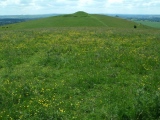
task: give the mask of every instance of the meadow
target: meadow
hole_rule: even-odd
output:
[[[135,21],[135,22],[145,25],[155,28],[158,28],[159,30],[160,26],[160,22],[156,22],[148,21]]]
[[[0,119],[5,120],[87,120],[160,120],[160,34],[159,36],[160,30],[146,29],[122,28],[100,27],[64,27],[58,28],[53,28],[42,29],[8,30],[1,30],[0,33]]]

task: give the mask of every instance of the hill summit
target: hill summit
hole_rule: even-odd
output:
[[[73,14],[73,15],[77,17],[85,17],[89,16],[89,14],[83,11],[79,11]]]
[[[64,17],[89,17],[89,14],[83,11],[79,11],[72,14],[68,14],[62,16]]]
[[[57,16],[56,16],[34,20],[29,21],[15,24],[10,25],[9,28],[12,29],[17,29],[34,28],[42,28],[59,27],[107,27],[124,28],[132,28],[136,25],[138,28],[142,28],[147,27],[134,22],[119,18],[107,16],[105,15],[93,14],[89,14],[83,11],[79,11],[72,14],[68,14]]]

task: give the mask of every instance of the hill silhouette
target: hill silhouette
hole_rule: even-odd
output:
[[[81,11],[79,11],[77,12],[72,14],[68,14],[57,16],[50,17],[38,19],[39,20],[33,20],[25,22],[8,25],[9,30],[10,29],[17,29],[34,28],[42,28],[59,27],[109,27],[126,28],[133,28],[135,24],[138,28],[146,28],[146,26],[142,25],[139,24],[134,22],[119,18],[104,15],[94,14],[89,14],[85,12]]]

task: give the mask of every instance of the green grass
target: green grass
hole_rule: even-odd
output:
[[[135,22],[148,26],[155,28],[160,28],[160,22],[156,22],[146,21],[135,21]]]
[[[20,30],[16,30],[0,31],[0,113],[0,119],[5,120],[22,120],[26,119],[33,120],[102,120],[108,120],[112,119],[117,120],[156,120],[160,119],[160,47],[160,41],[159,30],[145,29],[98,27],[72,27],[58,28],[53,28],[36,29]]]
[[[136,22],[126,20],[121,18],[117,18],[109,16],[99,15],[93,15],[93,17],[94,17],[105,24],[106,26],[111,27],[118,28],[116,27],[121,28],[133,28],[134,24],[135,26],[136,24],[137,28],[142,28],[140,29],[145,28],[149,28],[149,27],[135,23]]]
[[[143,25],[141,25],[132,21],[128,21],[124,19],[102,15],[89,14],[82,11],[80,11],[73,14],[70,14],[58,16],[51,17],[35,20],[33,20],[25,22],[15,24],[7,25],[7,29],[11,30],[22,29],[42,28],[62,27],[106,27],[123,28],[133,28],[135,24],[136,25],[138,29],[151,28]],[[2,27],[0,27],[0,30],[6,30],[6,28]]]

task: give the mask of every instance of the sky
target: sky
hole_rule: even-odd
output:
[[[84,11],[88,13],[94,13],[113,14],[160,14],[160,0],[0,0],[0,15],[21,15],[40,14],[52,14],[56,13],[61,14],[59,13],[66,14],[73,13],[79,11]]]

